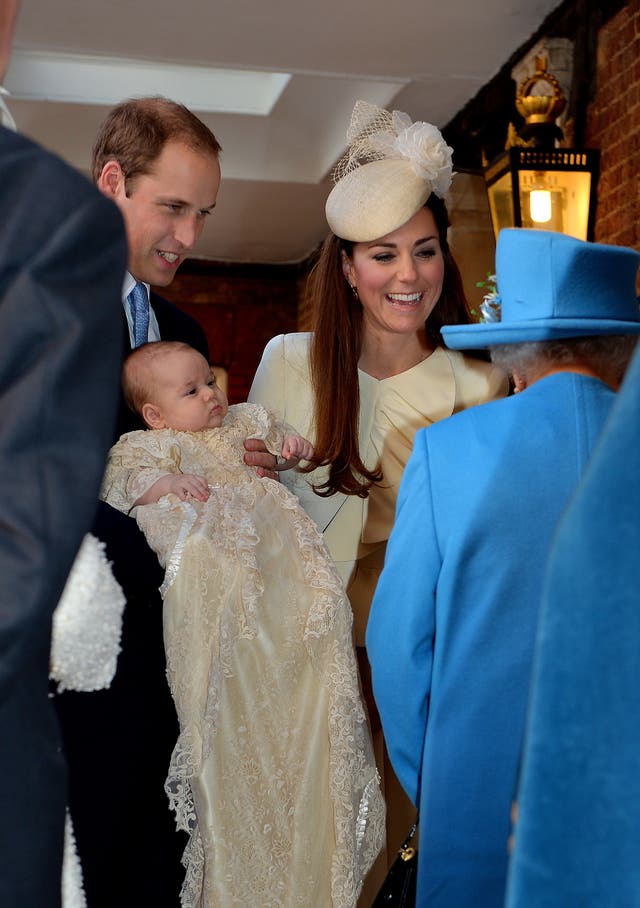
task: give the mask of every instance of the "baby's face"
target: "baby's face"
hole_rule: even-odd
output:
[[[171,351],[155,364],[154,370],[157,375],[155,401],[165,427],[183,431],[197,431],[220,426],[228,410],[228,401],[223,391],[219,388],[207,362],[201,354],[194,350]]]

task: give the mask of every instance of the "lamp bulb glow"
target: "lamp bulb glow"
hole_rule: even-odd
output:
[[[537,223],[546,223],[552,219],[551,193],[547,190],[532,190],[530,193],[530,212],[531,220]]]

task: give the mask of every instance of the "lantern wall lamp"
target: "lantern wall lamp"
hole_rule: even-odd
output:
[[[495,236],[504,227],[528,227],[561,232],[584,240],[593,239],[599,159],[599,150],[557,147],[564,134],[555,121],[566,107],[566,99],[558,81],[547,69],[546,57],[536,58],[536,71],[518,87],[515,106],[524,120],[524,126],[518,132],[510,125],[506,151],[485,167],[484,173]],[[551,92],[540,91],[546,85]]]

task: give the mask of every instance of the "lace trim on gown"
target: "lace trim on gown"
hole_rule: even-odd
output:
[[[172,552],[167,562],[163,582],[160,588],[160,592],[163,598],[176,577],[181,562],[184,549],[188,536],[196,521],[198,516],[197,511],[188,502],[180,502],[184,517]],[[158,504],[165,507],[170,503],[165,501]]]
[[[279,451],[286,428],[256,404],[232,407],[222,429],[199,433],[133,432],[112,450],[104,488],[107,499],[125,511],[162,472],[205,472],[211,493],[208,502],[191,502],[187,508],[173,496],[135,510],[135,517],[166,569],[164,616],[168,676],[181,724],[165,787],[179,827],[190,835],[183,859],[187,872],[180,900],[184,908],[260,904],[262,908],[289,906],[354,908],[366,873],[384,843],[384,808],[365,711],[361,699],[352,636],[352,613],[323,539],[294,496],[278,483],[260,478],[242,463],[243,441],[248,436],[263,437],[271,450]],[[318,858],[317,840],[321,840],[326,852]]]
[[[190,619],[181,628],[166,635],[168,673],[182,729],[172,757],[166,788],[179,827],[191,835],[183,860],[187,870],[182,896],[184,908],[219,904],[201,895],[208,890],[205,858],[211,846],[205,847],[196,816],[193,785],[215,744],[222,684],[234,674],[234,651],[238,641],[256,638],[264,583],[256,553],[260,537],[251,518],[259,496],[267,495],[276,500],[294,528],[309,604],[301,638],[318,680],[327,693],[329,746],[329,792],[333,805],[335,848],[331,861],[331,898],[334,906],[355,906],[365,875],[383,844],[384,808],[360,692],[351,634],[351,613],[320,534],[292,496],[278,484],[264,480],[258,497],[252,488],[239,490],[223,486],[211,490],[216,511],[217,543],[226,555],[207,588],[229,589],[235,582],[233,565],[241,566],[241,591],[235,603],[223,596],[215,605],[219,615],[218,631],[210,646],[219,651],[206,657],[209,670],[201,698],[202,685],[194,684],[192,671],[182,672],[180,668],[202,661],[202,648],[207,646],[202,626],[192,611],[205,582],[203,577],[194,576],[194,561],[187,561],[189,577],[180,594],[188,593]],[[295,902],[265,901],[264,905],[289,905]],[[211,594],[205,607],[212,609]]]

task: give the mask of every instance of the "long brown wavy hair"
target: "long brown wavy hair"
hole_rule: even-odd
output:
[[[343,272],[342,251],[351,259],[354,245],[330,233],[323,245],[318,260],[311,273],[309,289],[313,320],[313,335],[310,347],[310,368],[314,405],[315,447],[314,463],[303,471],[308,472],[318,466],[330,466],[327,482],[313,486],[316,494],[326,498],[337,492],[366,498],[373,483],[380,483],[383,477],[380,469],[368,470],[362,461],[358,448],[359,398],[358,365],[361,349],[362,321],[362,305],[350,289]],[[459,269],[451,253],[447,239],[449,219],[445,203],[432,193],[425,205],[433,214],[445,265],[442,292],[426,323],[427,334],[434,345],[442,345],[441,327],[447,324],[468,323],[472,322]]]

